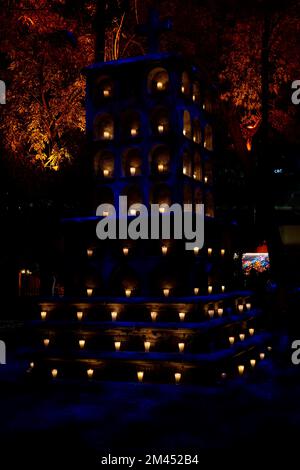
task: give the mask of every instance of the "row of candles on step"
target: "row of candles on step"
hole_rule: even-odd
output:
[[[214,318],[216,312],[218,316],[222,316],[224,311],[223,307],[218,307],[215,312],[215,309],[210,308],[207,313],[208,313],[209,318]],[[244,307],[244,304],[238,304],[237,308],[240,313],[243,313],[245,306],[247,310],[251,310],[251,303],[247,302]],[[156,321],[158,317],[158,312],[154,311],[150,312],[151,319],[152,321]],[[119,315],[117,311],[112,311],[111,313],[111,317],[112,321],[116,321],[118,319],[118,315]],[[80,322],[83,318],[84,314],[81,310],[75,313],[77,318]],[[47,311],[41,311],[40,316],[41,314],[41,318],[44,322],[47,319],[48,313]],[[179,319],[180,321],[184,321],[186,317],[186,312],[180,312],[178,313]]]
[[[165,245],[162,245],[161,248],[161,252],[163,255],[167,255],[169,251],[169,247]],[[122,253],[123,251],[124,256],[128,256],[130,251],[129,247],[123,247]],[[88,248],[87,251],[87,256],[89,257],[93,257],[94,253],[94,250],[90,248]],[[200,248],[198,247],[194,247],[193,251],[195,255],[199,255],[200,251]],[[221,249],[220,252],[221,257],[225,256],[226,249]],[[208,248],[207,252],[209,256],[211,256],[213,252],[213,250],[212,248]]]
[[[131,297],[135,289],[131,288],[126,288],[124,291],[126,297]],[[162,292],[165,298],[169,296],[171,292],[171,288],[162,288]],[[86,290],[88,298],[89,297],[93,296],[94,292],[94,288],[87,288]],[[212,294],[214,290],[212,285],[209,285],[207,290],[208,294]],[[194,291],[194,295],[198,295],[200,291],[200,288],[196,287],[195,287],[193,293]],[[224,293],[226,289],[226,285],[222,285],[221,288],[221,292]]]

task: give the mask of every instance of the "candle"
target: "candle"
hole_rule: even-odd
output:
[[[239,333],[240,340],[243,341],[245,340],[245,334],[241,333],[240,335]]]
[[[204,182],[207,183],[208,181],[208,177],[206,175],[204,178]]]
[[[129,248],[128,247],[124,247],[123,249],[123,253],[126,257],[129,253]]]
[[[57,378],[58,372],[58,370],[56,369],[52,369],[51,374],[54,379]]]
[[[42,311],[41,314],[41,318],[42,320],[46,320],[47,316],[47,312],[46,311]]]
[[[246,303],[246,307],[248,311],[249,310],[251,309],[251,303],[247,302],[249,303]]]
[[[159,134],[163,134],[164,132],[164,126],[162,125],[158,125],[158,130]]]
[[[255,359],[251,359],[250,362],[251,367],[254,368],[256,364],[256,360]]]
[[[109,175],[109,170],[108,169],[104,169],[103,172],[104,177],[108,177]]]
[[[224,256],[225,254],[225,249],[221,249],[221,256]]]
[[[117,341],[113,344],[115,345],[115,349],[117,352],[120,351],[121,343],[120,341]]]
[[[200,248],[198,247],[194,247],[194,254],[197,255],[199,254]]]
[[[137,136],[138,132],[136,128],[132,128],[131,131],[131,136],[133,137]]]
[[[194,93],[192,96],[193,103],[194,102],[196,101],[196,97]]]
[[[163,90],[164,86],[163,87],[163,82],[159,81],[156,83],[157,90]]]
[[[181,88],[181,92],[184,93],[185,93],[185,88],[183,85]]]
[[[132,290],[130,289],[125,289],[125,293],[126,297],[130,297],[132,293]]]
[[[187,168],[185,167],[183,167],[183,174],[186,175],[187,173]]]
[[[255,331],[254,328],[249,328],[249,332],[250,336],[253,336]]]
[[[79,340],[79,345],[80,349],[84,349],[85,345],[85,341],[86,340],[83,339]]]
[[[228,338],[230,345],[233,345],[235,341],[235,338],[232,336]]]
[[[78,310],[77,314],[77,318],[80,322],[82,320],[83,316],[83,312],[79,312]]]
[[[184,312],[179,312],[179,317],[180,321],[184,321],[185,319],[186,313]]]
[[[116,311],[112,311],[111,314],[112,321],[116,321],[118,314],[118,312]]]
[[[182,343],[178,343],[179,352],[182,353],[184,352],[185,347],[185,343],[181,342]]]
[[[158,170],[159,172],[163,172],[164,170],[164,165],[160,163],[159,165],[158,163]]]
[[[50,342],[51,341],[47,338],[48,339],[44,339],[43,342],[45,347],[48,347]]]
[[[220,315],[220,318],[223,314],[223,308],[218,308],[217,311],[219,317]]]
[[[108,89],[104,89],[103,92],[104,97],[109,97],[110,95],[110,91]]]
[[[221,288],[221,289],[224,294],[225,290],[225,285],[222,285]]]
[[[208,293],[211,294],[213,290],[213,288],[210,284],[210,286],[208,286]]]
[[[129,213],[130,213],[131,216],[136,216],[137,212],[137,210],[135,209],[130,209]]]
[[[222,379],[226,379],[227,377],[227,375],[224,371],[222,374],[221,372],[221,377]]]
[[[149,352],[151,345],[150,341],[145,341],[144,344],[145,352]]]
[[[162,254],[165,255],[167,254],[168,248],[168,247],[164,245],[163,247],[162,245],[161,251],[162,249]]]
[[[31,362],[30,364],[30,368],[33,369],[34,367],[34,362]]]
[[[165,288],[164,290],[163,288],[163,293],[165,297],[168,297],[170,293],[170,289],[169,288]]]
[[[209,317],[212,318],[214,317],[214,312],[215,314],[214,309],[209,309],[208,312]]]
[[[153,311],[150,313],[152,321],[156,321],[157,317],[158,313],[157,315],[157,312]]]
[[[88,369],[87,372],[88,379],[89,377],[91,379],[93,377],[94,371],[93,369]]]
[[[134,176],[136,173],[136,168],[134,167],[130,167],[130,172],[131,176]]]
[[[187,133],[186,129],[183,129],[183,134],[185,137]]]
[[[109,215],[109,211],[103,211],[103,215],[104,217],[108,217]]]
[[[87,255],[88,257],[92,257],[94,252],[93,253],[93,249],[87,249]]]
[[[93,289],[91,288],[87,288],[87,294],[89,297],[93,295]]]
[[[175,373],[174,376],[175,376],[175,380],[176,384],[179,384],[181,380],[181,373]]]
[[[165,207],[159,207],[159,212],[161,213],[165,213]]]
[[[196,287],[194,289],[194,295],[198,295],[199,293],[199,289],[200,288]]]
[[[144,372],[142,371],[138,371],[137,373],[137,377],[139,382],[142,382],[144,377]]]
[[[213,251],[212,248],[208,248],[207,252],[208,250],[208,255],[211,256]]]
[[[111,135],[109,131],[104,131],[103,133],[103,137],[104,139],[109,140]]]
[[[260,356],[260,358],[262,361],[265,357],[265,353],[260,353],[259,358]]]
[[[243,304],[239,304],[238,307],[239,312],[242,313],[244,309],[244,308]]]
[[[244,373],[245,366],[243,365],[238,365],[238,369],[239,375],[243,375]]]

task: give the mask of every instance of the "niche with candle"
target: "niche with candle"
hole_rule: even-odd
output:
[[[140,114],[138,111],[134,110],[127,110],[121,114],[121,121],[122,137],[125,139],[133,139],[138,137],[141,133],[141,119]]]
[[[114,137],[114,122],[113,118],[110,114],[104,113],[99,115],[98,114],[95,118],[94,123],[94,140],[100,140],[109,141],[113,139]]]
[[[189,74],[188,73],[184,71],[182,74],[181,85],[181,93],[187,96],[191,95],[190,94],[190,90],[191,86]]]
[[[94,99],[95,103],[102,104],[114,96],[114,84],[110,77],[106,76],[101,76],[96,82],[94,86]]]
[[[123,196],[127,196],[127,200],[128,210],[131,205],[136,204],[138,205],[143,204],[143,199],[142,192],[139,186],[137,185],[127,185],[123,190],[121,195]],[[133,215],[135,214],[130,214]]]
[[[199,180],[197,181],[202,181],[203,176],[202,167],[202,161],[201,156],[199,152],[195,152],[194,157],[194,179]]]
[[[151,114],[151,125],[152,133],[156,136],[162,136],[168,133],[170,128],[170,123],[169,112],[167,108],[163,107],[158,107],[153,110]]]
[[[103,177],[105,178],[109,178],[114,176],[114,166],[115,158],[113,153],[108,151],[100,151],[95,155],[94,160],[94,172],[95,176]]]
[[[201,91],[200,84],[198,82],[194,82],[196,83],[193,83],[193,97],[192,97],[194,102],[198,104],[201,102]]]
[[[184,204],[189,205],[187,204],[192,205],[193,203],[193,192],[191,187],[189,184],[185,184],[183,190],[183,200]]]
[[[195,117],[193,126],[194,128],[193,141],[198,144],[201,144],[202,140],[202,136],[200,120],[197,117],[196,119]]]
[[[109,279],[109,291],[112,295],[116,295],[129,298],[138,295],[140,291],[140,286],[139,277],[136,271],[131,267],[126,264],[116,267],[113,271]]]
[[[158,67],[150,71],[148,75],[147,86],[148,92],[152,94],[157,94],[161,92],[167,91],[169,87],[169,75],[166,69]]]
[[[139,148],[132,148],[127,150],[123,153],[122,160],[122,172],[123,176],[129,177],[138,176],[142,174],[142,159],[141,152]]]
[[[202,188],[197,187],[194,191],[194,203],[195,205],[199,204],[203,204],[203,192]]]
[[[164,145],[159,145],[155,147],[154,148],[150,154],[150,161],[151,173],[154,175],[162,175],[168,173],[170,170],[170,152],[168,147]]]
[[[101,186],[103,187],[97,188],[95,197],[97,205],[97,206],[103,204],[109,204],[113,205],[114,203],[114,195],[113,191],[110,187],[106,186]]]
[[[193,173],[192,168],[193,170],[193,164],[191,154],[189,150],[187,149],[186,149],[183,154],[183,174],[187,176],[192,177]]]
[[[205,215],[208,217],[214,217],[214,200],[213,195],[211,191],[207,191],[205,195]]]
[[[213,149],[213,133],[212,128],[210,124],[208,124],[205,126],[204,135],[204,146],[207,150],[212,151]]]
[[[183,115],[183,135],[189,139],[192,139],[192,124],[190,112],[188,110],[184,110]]]
[[[150,195],[152,204],[166,204],[170,206],[172,203],[172,195],[170,187],[166,184],[160,183],[162,184],[156,184],[152,186],[151,191],[151,195]]]
[[[206,179],[206,181],[208,184],[212,184],[213,182],[213,177],[212,162],[210,159],[206,159],[206,160],[204,163],[204,172]]]

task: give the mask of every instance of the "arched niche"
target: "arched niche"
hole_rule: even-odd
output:
[[[192,205],[193,201],[193,192],[190,184],[185,184],[183,188],[183,203],[186,205]]]
[[[210,159],[206,159],[204,163],[204,173],[206,180],[207,183],[212,184],[213,180],[213,171],[212,162]]]
[[[189,74],[185,71],[182,73],[181,82],[181,91],[184,95],[188,96],[190,95],[190,91],[191,85]]]
[[[136,270],[126,264],[123,265],[118,265],[112,272],[109,278],[108,287],[109,285],[109,290],[112,295],[125,296],[126,294],[126,290],[131,290],[130,296],[138,295],[139,291],[140,285],[139,281],[140,277]]]
[[[203,177],[202,166],[202,161],[201,156],[199,152],[195,152],[194,155],[194,173],[193,175],[194,179],[199,180],[197,181],[202,181]]]
[[[203,192],[202,188],[198,188],[200,187],[196,188],[195,187],[194,194],[194,201],[195,205],[198,204],[203,204],[204,202],[203,196]]]
[[[97,140],[112,140],[114,137],[114,120],[112,116],[107,113],[103,113],[96,116],[94,122],[94,139]]]
[[[191,139],[192,137],[192,124],[190,112],[188,110],[184,110],[183,115],[183,135],[188,138]]]
[[[127,203],[128,209],[131,205],[138,204],[143,204],[143,195],[141,189],[138,185],[127,185],[122,191],[122,196],[127,196]]]
[[[105,101],[114,96],[114,83],[110,76],[103,76],[98,79],[96,83],[95,90],[97,100]]]
[[[141,135],[141,117],[139,112],[135,110],[128,110],[121,113],[121,124],[122,134],[123,138],[127,139],[129,138],[133,139]]]
[[[132,176],[137,176],[142,174],[142,159],[141,152],[139,148],[130,148],[125,151],[122,156],[122,175],[127,177]]]
[[[188,149],[185,149],[183,153],[183,174],[187,176],[192,177],[193,173],[193,163],[191,153]]]
[[[150,157],[150,165],[151,173],[155,175],[159,174],[163,174],[169,172],[171,163],[170,152],[169,147],[165,145],[158,145],[151,150]]]
[[[164,135],[168,133],[170,129],[170,121],[169,112],[167,108],[163,107],[158,107],[153,110],[151,114],[151,126],[152,132],[155,136],[159,136]]]
[[[168,184],[159,183],[158,184],[154,184],[151,189],[151,203],[154,204],[166,204],[170,206],[172,203],[172,194],[171,189]]]
[[[208,150],[212,151],[213,149],[213,133],[212,126],[209,124],[207,124],[205,128],[205,136],[204,147]]]
[[[96,200],[97,206],[103,204],[109,204],[114,205],[114,195],[113,191],[110,187],[106,186],[102,186],[96,190]]]
[[[211,191],[207,191],[205,195],[205,215],[209,217],[214,217],[214,200],[213,195]]]
[[[169,87],[169,75],[166,69],[160,67],[156,67],[158,68],[152,69],[148,75],[147,84],[148,93],[152,94],[156,94],[165,91],[167,91]]]
[[[194,82],[193,85],[193,93],[192,98],[195,103],[199,104],[201,101],[201,90],[199,82]]]
[[[195,118],[194,121],[194,126],[193,124],[194,130],[193,141],[198,144],[201,144],[202,140],[201,124],[199,118]]]
[[[109,178],[114,176],[114,170],[115,158],[113,153],[109,151],[100,151],[95,155],[94,160],[94,172],[95,176],[100,176]]]

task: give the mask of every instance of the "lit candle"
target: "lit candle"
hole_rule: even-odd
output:
[[[78,310],[77,314],[77,318],[80,322],[82,320],[83,316],[83,312],[79,312]]]
[[[47,338],[43,340],[44,346],[47,347],[49,346],[50,340]]]
[[[104,139],[108,140],[108,138],[109,140],[111,135],[109,131],[104,131],[103,134]]]
[[[259,358],[260,356],[260,358],[262,361],[265,357],[265,353],[260,353]]]
[[[185,319],[186,313],[184,312],[179,312],[179,317],[180,321],[184,321]]]
[[[109,211],[103,211],[103,215],[104,217],[108,217],[109,215]]]
[[[242,313],[244,310],[244,305],[243,304],[239,304],[238,307],[239,312]]]
[[[213,288],[210,284],[208,287],[208,293],[211,294],[213,290]]]
[[[228,338],[230,345],[233,345],[235,341],[235,338],[232,336]]]
[[[116,321],[117,320],[118,312],[116,311],[112,311],[111,314],[112,321]]]
[[[241,333],[240,335],[239,333],[240,340],[243,341],[245,340],[245,334]]]
[[[159,212],[161,213],[165,213],[165,208],[163,207],[159,207]]]
[[[198,295],[199,293],[199,289],[200,288],[196,287],[194,289],[194,295]]]
[[[221,288],[221,289],[224,294],[225,290],[225,285],[222,285]]]
[[[176,384],[179,384],[181,380],[182,375],[180,374],[182,373],[175,373],[174,376],[175,376],[175,380]]]
[[[214,317],[214,312],[215,314],[214,309],[209,309],[208,312],[209,317],[212,318]]]
[[[136,173],[136,168],[134,167],[130,167],[130,172],[131,176],[134,176]]]
[[[103,172],[104,177],[108,177],[109,175],[109,170],[108,169],[104,169]]]
[[[185,343],[181,342],[182,343],[178,343],[178,348],[180,353],[183,353],[185,348]]]
[[[163,90],[163,82],[159,81],[156,83],[157,90]]]
[[[94,374],[94,370],[92,369],[88,369],[87,372],[88,379],[89,377],[91,379],[92,378]]]
[[[187,168],[185,167],[183,167],[183,174],[186,175],[187,173]]]
[[[125,293],[126,297],[130,297],[132,293],[132,290],[130,289],[125,289]]]
[[[110,95],[110,91],[108,89],[104,89],[103,92],[104,97],[109,97]]]
[[[238,369],[239,375],[243,375],[244,373],[245,366],[243,365],[238,365]]]
[[[225,249],[221,249],[221,256],[224,256],[225,254]]]
[[[183,134],[185,137],[187,133],[186,129],[183,129]]]
[[[194,247],[194,254],[197,255],[199,254],[200,248],[198,247]]]
[[[249,310],[251,309],[251,303],[247,302],[249,303],[246,303],[246,307],[248,311]]]
[[[170,293],[170,289],[169,288],[165,288],[164,290],[163,288],[163,293],[165,297],[168,297]]]
[[[87,294],[89,297],[93,295],[93,289],[91,288],[87,288]]]
[[[34,362],[31,362],[30,364],[30,368],[33,369],[34,367]]]
[[[87,249],[87,255],[88,257],[92,257],[94,252],[93,251],[92,249]]]
[[[211,256],[213,251],[212,248],[208,248],[207,252],[208,250],[208,255]]]
[[[256,360],[255,359],[251,359],[250,362],[251,367],[254,368],[256,364]]]
[[[192,97],[193,102],[197,101],[196,100],[196,97],[194,93]]]
[[[183,85],[181,88],[181,92],[184,93],[185,93],[185,88]]]
[[[163,134],[164,132],[164,126],[162,125],[158,125],[158,130],[159,134]]]
[[[46,311],[42,311],[41,314],[41,318],[42,320],[46,320],[47,316],[47,312]]]
[[[52,369],[51,374],[54,379],[57,378],[58,372],[58,370],[56,369]]]
[[[80,349],[84,349],[85,345],[85,341],[86,340],[83,339],[79,340],[79,345]]]
[[[252,336],[254,335],[255,329],[253,328],[249,328],[249,335]]]
[[[146,341],[145,340],[144,345],[145,352],[149,352],[151,345],[150,341]]]
[[[130,209],[129,213],[130,213],[131,216],[136,216],[137,212],[137,210],[135,209]]]
[[[162,249],[162,254],[165,255],[166,255],[168,251],[168,247],[164,245],[163,247],[162,245],[161,251]]]
[[[224,371],[222,374],[221,372],[221,377],[222,379],[226,379],[227,377],[227,375]]]
[[[131,136],[133,137],[137,136],[138,132],[136,128],[132,128],[131,131]]]
[[[137,377],[139,382],[142,382],[144,377],[144,372],[142,371],[138,371],[137,373]]]
[[[270,346],[268,346],[267,349],[268,351],[272,351],[272,347]]]
[[[223,308],[218,308],[217,310],[218,316],[222,317],[223,313]]]
[[[117,352],[120,351],[121,343],[120,341],[117,341],[113,344],[115,345],[115,349]]]
[[[123,253],[126,257],[129,253],[129,248],[128,247],[124,247],[123,249]]]
[[[158,163],[158,170],[160,173],[164,171],[164,165],[160,163],[159,165]]]
[[[156,321],[158,315],[157,312],[153,311],[150,313],[152,321]]]
[[[204,182],[207,183],[208,181],[208,177],[206,175],[204,178]]]

